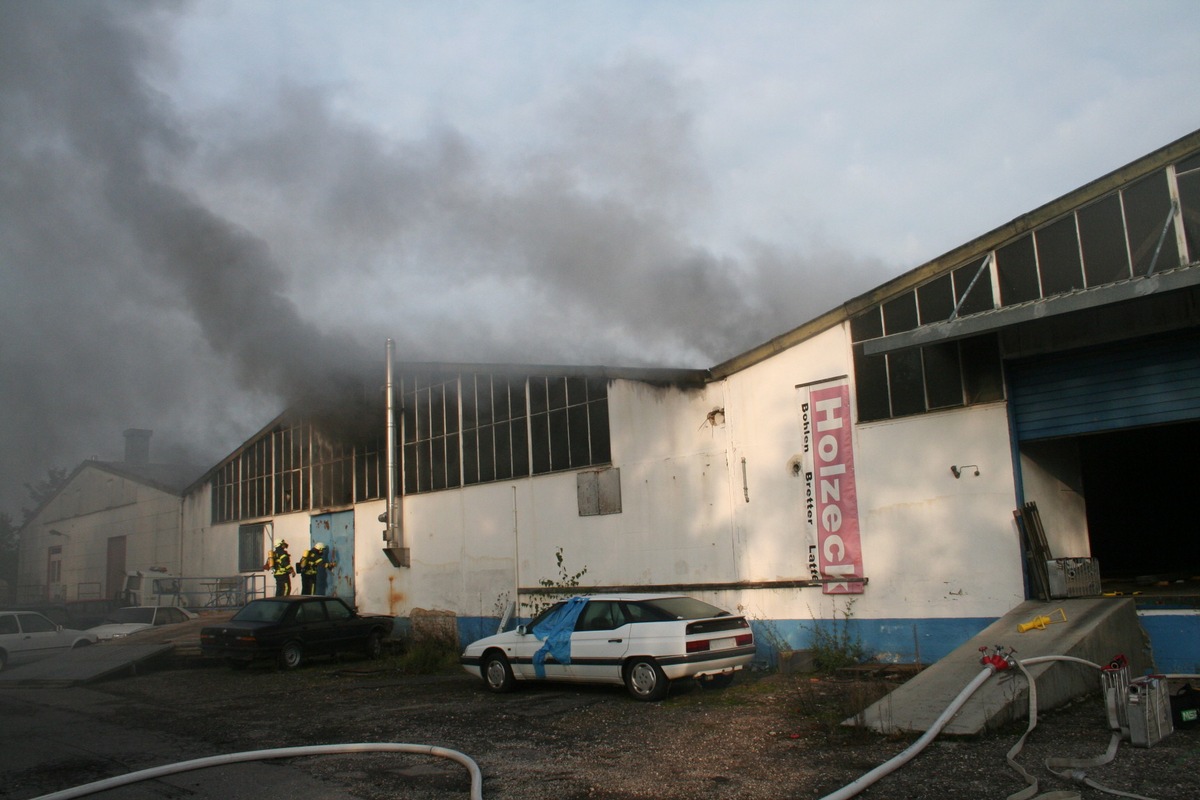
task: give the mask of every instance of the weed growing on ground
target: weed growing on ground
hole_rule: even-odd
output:
[[[823,672],[832,673],[842,668],[859,664],[866,660],[866,652],[860,637],[853,629],[852,625],[854,598],[846,599],[844,608],[840,612],[835,606],[831,623],[827,626],[817,625],[815,619],[811,628],[813,656],[817,666]]]

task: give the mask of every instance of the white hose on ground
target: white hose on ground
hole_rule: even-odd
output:
[[[937,735],[975,692],[995,671],[995,667],[989,664],[965,687],[925,733],[908,748],[888,761],[838,790],[825,796],[820,800],[847,800],[905,764],[923,750]],[[1023,664],[1035,664],[1053,661],[1077,662],[1100,670],[1100,665],[1087,660],[1070,656],[1041,656],[1025,660]],[[1031,725],[1025,735],[1036,725],[1036,687],[1031,675],[1026,674],[1030,686],[1031,704]],[[1025,736],[1009,753],[1009,763],[1030,781],[1034,779],[1013,761],[1024,740]],[[1036,792],[1036,780],[1032,788]]]
[[[347,744],[291,747],[242,752],[208,757],[165,765],[102,780],[38,797],[32,800],[67,800],[143,781],[194,770],[236,763],[268,759],[369,752],[391,752],[410,753],[443,757],[456,761],[466,767],[471,777],[471,800],[482,800],[482,774],[476,762],[461,752],[436,746],[400,743],[351,743]]]
[[[820,800],[847,800],[905,764],[923,750],[937,735],[966,702],[991,676],[996,669],[990,665],[980,672],[960,693],[921,737],[901,753],[833,793],[827,795]]]

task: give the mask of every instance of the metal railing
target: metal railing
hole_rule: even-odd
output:
[[[267,597],[266,576],[259,574],[248,575],[179,577],[144,576],[142,589],[129,592],[114,590],[110,599],[117,605],[175,605],[193,610],[239,608],[251,600]],[[84,582],[73,587],[73,593],[63,584],[22,584],[17,587],[16,602],[22,605],[42,603],[71,603],[77,601],[100,600],[99,583]]]

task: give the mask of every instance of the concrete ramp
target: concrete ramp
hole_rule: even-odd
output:
[[[81,685],[114,675],[135,672],[143,662],[173,650],[172,644],[119,645],[101,643],[94,645],[77,648],[30,663],[0,672],[0,688],[9,686],[26,687],[57,687]]]
[[[1104,665],[1121,653],[1129,660],[1132,678],[1154,669],[1148,641],[1140,626],[1133,598],[1086,598],[1045,602],[1028,600],[961,646],[844,724],[863,725],[883,733],[927,731],[968,684],[984,669],[979,648],[1012,647],[1018,660],[1055,655],[1071,656]],[[998,672],[978,689],[943,730],[943,735],[975,735],[1028,716],[1028,685],[1020,669]],[[1101,688],[1101,678],[1096,669],[1076,663],[1053,662],[1026,667],[1037,682],[1038,711],[1055,708]],[[1066,620],[1021,633],[1017,627],[1043,615],[1059,621],[1065,614]]]

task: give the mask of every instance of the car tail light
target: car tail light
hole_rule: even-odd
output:
[[[753,644],[753,634],[748,633],[739,635],[734,639],[737,646],[747,646]]]
[[[686,643],[686,652],[691,653],[708,651],[710,648],[710,640],[693,640]]]

